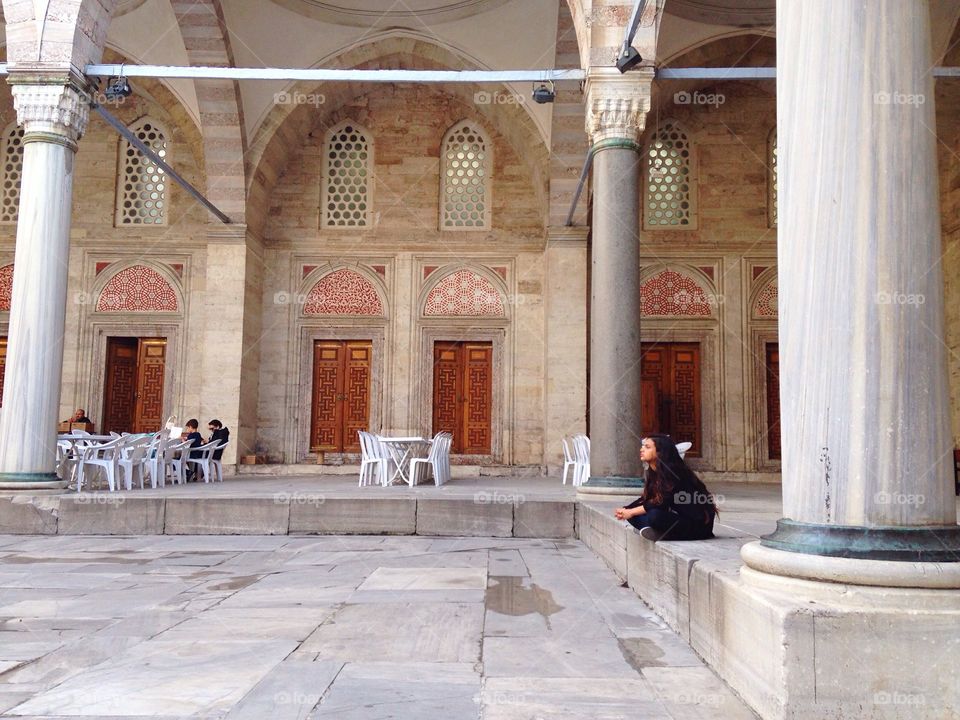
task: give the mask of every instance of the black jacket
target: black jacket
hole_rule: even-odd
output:
[[[214,431],[210,437],[209,442],[216,440],[223,441],[229,441],[229,428],[223,427]],[[222,457],[223,449],[219,449],[214,452],[213,458],[219,461]]]

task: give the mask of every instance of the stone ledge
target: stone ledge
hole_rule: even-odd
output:
[[[719,530],[716,540],[650,543],[611,516],[615,503],[581,502],[577,504],[580,538],[633,588],[764,720],[830,720],[855,717],[870,720],[928,720],[957,717],[955,708],[960,706],[960,684],[941,682],[960,662],[960,591],[883,588],[812,582],[766,575],[742,567],[740,547],[755,538]],[[895,651],[884,637],[896,638]]]
[[[290,506],[288,502],[273,498],[180,498],[170,497],[165,499],[164,534],[237,535],[288,535]]]

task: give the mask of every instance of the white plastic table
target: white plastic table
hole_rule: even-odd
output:
[[[379,440],[388,450],[396,466],[395,470],[387,484],[394,484],[399,476],[401,481],[411,485],[413,484],[408,476],[410,461],[413,457],[420,456],[424,447],[429,448],[431,442],[421,437],[401,437],[391,438],[383,437]]]

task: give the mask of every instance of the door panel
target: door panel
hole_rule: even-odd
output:
[[[358,431],[367,429],[370,423],[370,397],[372,358],[372,344],[368,341],[322,341],[315,341],[313,377],[311,435],[311,450],[325,452],[360,452]]]
[[[492,448],[492,343],[437,342],[434,348],[433,432],[450,432],[453,436],[451,452],[458,454],[491,454]]]
[[[138,353],[138,373],[136,407],[133,432],[138,433],[156,432],[160,430],[163,420],[163,406],[166,339],[140,339]]]
[[[138,363],[138,339],[126,337],[108,337],[107,342],[107,360],[104,391],[104,407],[101,431],[105,433],[114,432],[133,432],[137,400]]]
[[[778,343],[766,343],[766,374],[767,442],[768,458],[772,460],[781,460],[780,407],[779,362]]]
[[[669,434],[676,443],[688,441],[694,443],[687,456],[701,456],[702,450],[700,377],[701,372],[699,343],[660,343],[642,345],[641,422],[644,434],[655,433]]]

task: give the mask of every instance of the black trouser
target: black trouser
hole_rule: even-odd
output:
[[[710,512],[708,524],[700,521],[688,518],[661,508],[649,508],[645,514],[628,518],[628,522],[636,529],[651,527],[664,534],[662,540],[696,540],[712,538],[714,513]],[[634,508],[641,504],[639,499],[625,507]]]

